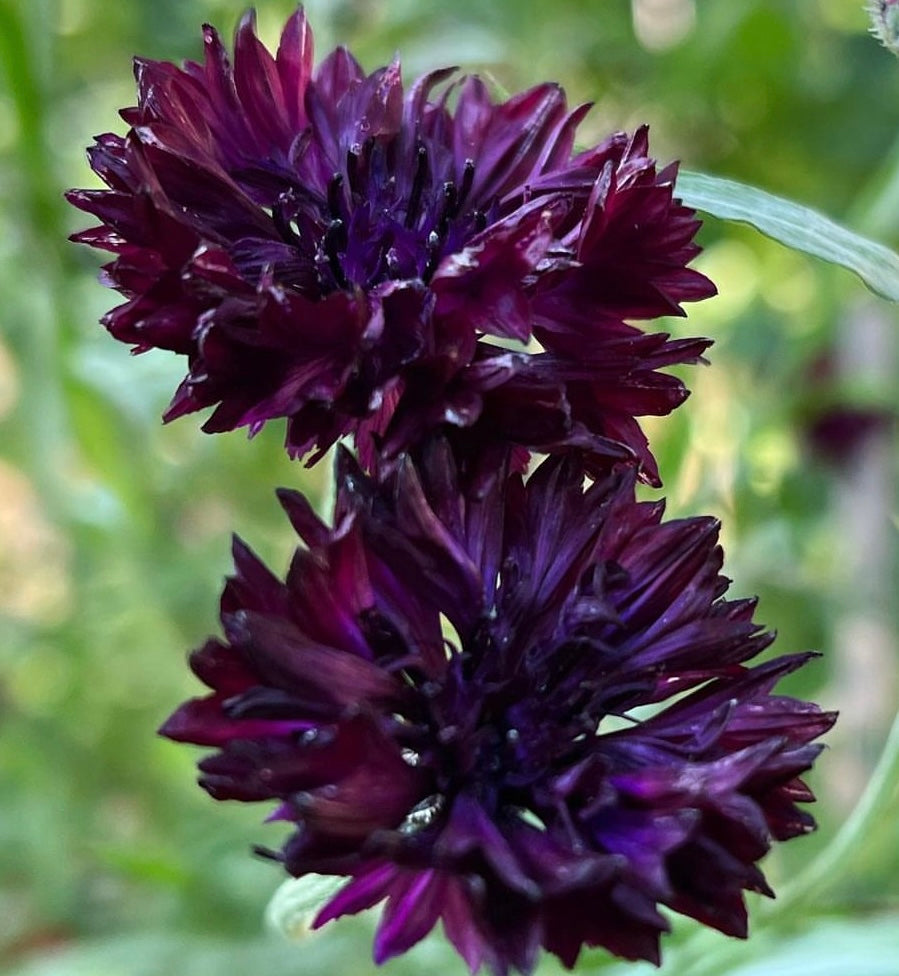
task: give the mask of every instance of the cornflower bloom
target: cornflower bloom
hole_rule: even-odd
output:
[[[128,135],[101,134],[89,152],[90,164],[109,189],[70,191],[69,201],[102,221],[73,239],[114,253],[103,279],[127,298],[102,320],[112,335],[141,352],[159,347],[187,358],[187,373],[164,416],[166,420],[214,406],[203,428],[211,433],[246,426],[252,434],[273,418],[287,417],[287,449],[314,462],[341,436],[354,434],[365,467],[386,466],[439,425],[455,432],[455,451],[474,455],[497,441],[547,451],[573,446],[588,452],[598,473],[623,459],[639,464],[645,481],[659,483],[656,466],[635,416],[667,414],[688,395],[683,384],[659,368],[698,360],[709,341],[643,333],[629,321],[683,314],[682,303],[711,296],[715,286],[687,264],[697,255],[695,214],[675,197],[676,165],[656,170],[644,127],[574,153],[575,133],[589,106],[569,109],[560,86],[545,83],[496,103],[477,76],[450,82],[454,69],[432,71],[404,90],[398,61],[367,75],[348,51],[339,47],[314,70],[312,34],[301,9],[287,22],[274,57],[256,38],[252,12],[243,18],[236,32],[233,68],[215,29],[204,27],[205,60],[182,65],[137,59],[138,105],[123,112]]]
[[[192,669],[212,692],[181,706],[161,728],[165,736],[218,749],[200,762],[201,783],[215,799],[278,802],[272,818],[296,825],[282,850],[270,853],[292,874],[345,875],[348,883],[320,910],[315,925],[386,901],[373,946],[377,962],[405,952],[439,922],[473,973],[484,963],[498,974],[532,971],[542,947],[573,967],[582,946],[601,946],[622,957],[658,962],[663,905],[734,936],[746,936],[745,890],[772,894],[757,863],[773,842],[807,833],[815,823],[799,805],[814,798],[800,777],[823,748],[813,742],[835,719],[812,704],[773,693],[774,684],[810,658],[804,653],[748,665],[773,639],[753,622],[754,600],[726,600],[717,522],[705,517],[662,522],[662,504],[635,502],[633,467],[586,486],[582,459],[550,457],[528,478],[484,469],[461,476],[445,443],[436,440],[378,484],[342,454],[333,530],[317,520],[302,495],[282,491],[282,503],[307,547],[298,549],[284,583],[236,541],[236,570],[221,598],[222,638],[211,639],[192,656]]]

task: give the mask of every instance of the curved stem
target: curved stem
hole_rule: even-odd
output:
[[[874,825],[892,799],[892,795],[899,785],[899,713],[892,725],[880,757],[865,791],[852,812],[827,847],[781,893],[774,902],[766,902],[756,907],[757,922],[770,926],[776,918],[784,918],[787,912],[811,898],[820,899],[826,890],[845,879],[846,866],[854,864],[853,851],[870,838]],[[688,939],[673,960],[672,976],[719,976],[726,971],[728,959],[741,951],[742,943],[730,942],[714,945],[717,935],[701,929]]]
[[[851,863],[849,856],[858,845],[870,837],[874,824],[899,784],[899,713],[892,725],[881,755],[864,792],[852,812],[833,839],[811,864],[783,890],[776,902],[765,905],[760,914],[764,917],[782,913],[784,909],[804,900],[810,895],[820,897],[823,891],[841,879],[840,862]]]

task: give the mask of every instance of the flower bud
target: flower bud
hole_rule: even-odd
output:
[[[899,0],[872,0],[867,7],[872,23],[871,31],[882,43],[885,47],[895,54],[899,55]]]

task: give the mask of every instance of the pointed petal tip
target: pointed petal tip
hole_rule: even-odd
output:
[[[255,35],[257,20],[256,11],[254,7],[250,7],[245,10],[239,19],[236,31],[236,36],[249,30]]]
[[[342,486],[356,479],[366,477],[357,459],[353,453],[346,445],[338,443],[335,448],[334,467],[334,477],[338,486]]]
[[[243,539],[238,533],[232,533],[231,550],[232,557],[236,560],[247,555],[252,555],[252,549]]]
[[[169,738],[173,738],[172,734],[174,725],[173,721],[174,715],[171,715],[162,723],[157,727],[156,732],[158,736]]]

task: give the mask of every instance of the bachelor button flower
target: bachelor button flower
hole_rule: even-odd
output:
[[[686,397],[685,387],[658,368],[697,360],[709,343],[644,333],[624,321],[684,314],[680,304],[714,294],[713,284],[686,265],[697,254],[695,213],[674,198],[675,165],[658,172],[649,154],[645,127],[573,154],[576,129],[589,105],[569,110],[561,88],[545,83],[497,104],[476,76],[450,82],[454,69],[434,70],[404,91],[398,62],[366,75],[348,51],[338,48],[313,71],[312,36],[301,9],[287,23],[274,58],[256,39],[252,12],[237,28],[233,68],[215,30],[206,26],[204,63],[135,62],[139,105],[122,113],[131,128],[125,137],[102,134],[89,152],[92,167],[110,189],[71,191],[69,201],[103,221],[74,238],[116,254],[103,276],[128,299],[103,319],[110,332],[139,352],[160,347],[187,357],[188,371],[165,415],[166,420],[215,405],[204,430],[257,429],[272,418],[287,417],[287,449],[316,459],[339,437],[353,432],[367,467],[377,452],[387,460],[443,424],[458,430],[456,450],[494,438],[544,450],[564,445],[586,449],[599,461],[637,458],[647,481],[657,482],[656,468],[634,416],[666,414]]]
[[[274,818],[297,826],[277,856],[289,873],[347,876],[347,883],[318,914],[315,925],[386,901],[373,948],[377,962],[408,950],[439,922],[473,973],[484,963],[496,973],[533,970],[541,946],[572,967],[582,946],[601,946],[622,957],[658,961],[663,905],[737,937],[746,935],[745,890],[772,894],[756,863],[772,844],[812,830],[815,821],[796,804],[814,799],[800,778],[822,747],[812,743],[834,720],[815,705],[773,693],[775,683],[809,659],[802,654],[746,665],[772,641],[752,620],[754,601],[726,601],[716,521],[702,517],[663,523],[661,504],[635,503],[633,468],[584,488],[584,468],[570,457],[546,459],[527,481],[518,474],[460,481],[444,443],[425,449],[417,466],[405,459],[380,489],[342,454],[334,530],[318,521],[301,495],[283,491],[282,504],[308,547],[299,549],[284,583],[276,579],[239,541],[221,609],[224,634],[193,653],[192,668],[213,693],[183,704],[163,726],[163,735],[219,750],[200,763],[202,785],[217,799],[278,800]]]

